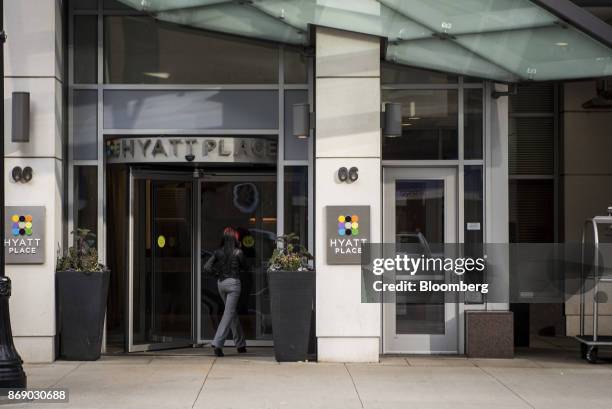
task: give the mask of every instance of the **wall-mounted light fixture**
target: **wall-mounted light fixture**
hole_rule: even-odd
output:
[[[17,166],[12,169],[11,173],[12,179],[16,182],[27,183],[32,180],[33,176],[33,170],[31,167],[27,166],[22,169],[21,167]]]
[[[402,135],[402,114],[401,110],[402,108],[401,104],[397,103],[384,103],[384,112],[381,113],[381,124],[383,136],[388,137],[398,137]]]
[[[302,103],[298,104],[293,104],[292,111],[292,132],[293,136],[299,139],[307,139],[310,135],[310,131],[313,127],[313,119],[314,115],[311,115],[310,110],[310,105],[307,103]]]
[[[345,167],[340,167],[337,172],[337,176],[339,181],[342,182],[352,183],[358,180],[358,168],[356,167],[350,167],[352,168],[348,169]]]
[[[30,93],[26,92],[12,92],[12,124],[11,141],[20,143],[29,142],[30,138]]]

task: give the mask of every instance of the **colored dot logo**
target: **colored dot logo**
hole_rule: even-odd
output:
[[[358,215],[354,214],[352,215],[342,215],[338,216],[338,232],[339,236],[359,236],[359,219]]]
[[[32,236],[33,226],[33,219],[31,215],[18,215],[16,214],[11,216],[12,228],[12,236]]]

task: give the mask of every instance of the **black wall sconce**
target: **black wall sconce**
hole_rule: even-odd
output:
[[[30,141],[30,93],[26,92],[12,92],[12,124],[11,141],[21,143]]]
[[[346,167],[342,167],[338,169],[337,173],[338,179],[342,182],[352,183],[358,180],[358,168],[356,167],[352,167],[348,170]]]
[[[310,109],[310,105],[307,103],[301,103],[299,104],[293,104],[292,111],[292,132],[293,136],[299,139],[305,139],[309,138],[310,134],[310,130],[314,127],[313,121],[314,115],[311,115]]]
[[[401,104],[397,103],[384,103],[384,110],[381,114],[381,124],[383,136],[388,137],[398,137],[402,135],[402,108]]]
[[[33,169],[29,166],[27,166],[22,169],[21,167],[17,166],[12,169],[11,173],[12,179],[16,182],[27,183],[32,180],[33,176]]]

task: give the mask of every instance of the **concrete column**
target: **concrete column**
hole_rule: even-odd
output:
[[[316,27],[316,119],[315,162],[316,181],[315,216],[317,221],[316,242],[317,300],[317,321],[318,357],[319,361],[370,362],[378,361],[381,325],[379,304],[361,304],[361,274],[359,265],[328,265],[326,259],[325,207],[329,205],[371,205],[371,242],[381,242],[381,188],[380,73],[380,38],[325,28]],[[335,173],[342,166],[359,168],[359,180],[351,184],[340,182]]]
[[[7,265],[6,270],[13,283],[13,290],[10,302],[12,327],[17,350],[26,362],[50,362],[54,360],[56,327],[55,312],[55,261],[58,248],[62,240],[62,158],[63,108],[62,97],[63,77],[62,0],[13,0],[4,2],[4,24],[8,37],[5,47],[4,107],[5,121],[5,173],[6,205],[18,206],[33,205],[46,207],[45,264],[27,265]],[[29,143],[11,143],[11,94],[16,91],[29,92],[31,96],[30,139]],[[11,170],[16,166],[30,166],[33,170],[33,179],[28,183],[15,183],[11,177]]]
[[[508,117],[508,97],[504,96],[496,99],[491,98],[489,117],[489,130],[488,141],[485,154],[487,171],[485,193],[487,235],[486,236],[486,243],[504,244],[509,243],[509,182]],[[502,278],[508,283],[505,287],[509,289],[509,255],[507,249],[496,245],[489,253],[488,265],[499,283]],[[509,303],[487,303],[487,310],[509,310]],[[492,84],[492,90],[500,92],[508,92],[508,86],[500,84]]]

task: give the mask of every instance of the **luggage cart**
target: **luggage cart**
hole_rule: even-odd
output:
[[[607,216],[597,216],[585,221],[582,232],[581,255],[580,290],[580,335],[575,338],[580,342],[581,352],[581,358],[585,359],[590,363],[597,363],[598,348],[601,346],[612,346],[612,336],[604,336],[598,334],[599,304],[599,288],[601,283],[612,283],[612,275],[608,274],[602,274],[600,270],[600,263],[606,262],[600,258],[599,245],[603,243],[608,243],[612,245],[612,206],[609,206]],[[586,292],[588,281],[592,281],[593,298],[592,303],[593,307],[593,316],[592,335],[585,335],[586,317]],[[592,269],[585,271],[585,262],[591,255],[585,253],[586,242],[590,235],[592,239]]]

